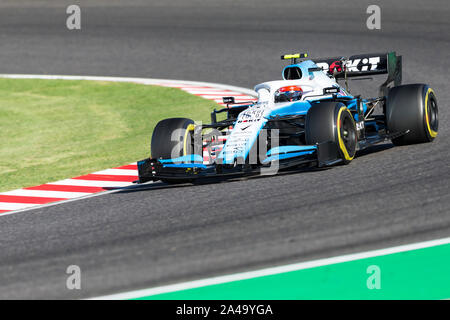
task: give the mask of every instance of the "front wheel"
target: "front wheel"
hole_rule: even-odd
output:
[[[155,159],[172,159],[187,155],[194,153],[193,137],[194,127],[194,121],[186,118],[170,118],[161,121],[157,124],[153,132],[151,142],[151,156]],[[171,179],[162,179],[163,182],[171,184],[183,183],[188,182],[192,182],[191,180]]]
[[[168,159],[175,158],[192,153],[192,142],[191,144],[194,122],[193,120],[185,118],[171,118],[160,121],[153,131],[151,142],[151,157],[157,159]]]

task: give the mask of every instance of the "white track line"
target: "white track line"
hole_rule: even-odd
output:
[[[6,192],[0,193],[0,195],[9,195],[29,197],[36,197],[57,198],[66,198],[64,199],[75,198],[85,196],[90,194],[92,193],[75,192],[55,191],[39,190],[17,189],[18,190],[14,190]]]
[[[0,210],[18,210],[28,208],[37,207],[35,206],[40,206],[40,204],[32,204],[20,203],[16,203],[0,202]],[[2,216],[9,213],[9,212],[5,213],[0,213],[0,216]]]
[[[260,277],[295,271],[357,260],[392,254],[431,247],[450,243],[450,238],[439,239],[399,246],[353,254],[344,255],[328,258],[298,263],[252,271],[208,278],[194,281],[184,282],[176,284],[126,292],[117,294],[103,296],[91,298],[97,300],[122,300],[133,299],[172,292],[190,289],[243,280]]]
[[[123,190],[131,189],[137,187],[134,185],[130,185],[119,189],[110,190],[97,193],[90,194],[86,196],[78,198],[71,199],[55,202],[51,202],[46,204],[38,205],[40,204],[34,205],[37,207],[26,207],[15,209],[8,209],[11,210],[16,210],[2,213],[0,213],[0,216],[4,216],[11,215],[22,212],[25,212],[31,210],[54,206],[71,202],[78,201],[82,199],[86,199],[113,193]],[[153,182],[148,182],[150,183],[146,183],[146,184],[150,184]],[[0,203],[0,207],[2,204],[4,203]],[[2,209],[0,208],[0,210],[4,210]]]
[[[220,88],[226,90],[244,93],[256,97],[256,92],[250,89],[227,85],[223,84],[193,81],[162,79],[135,78],[129,77],[112,77],[90,76],[57,75],[40,75],[18,74],[0,74],[0,77],[4,78],[23,79],[50,79],[73,80],[93,80],[100,81],[123,82],[128,82],[152,85],[171,86],[178,84],[185,86],[200,86]]]
[[[112,181],[92,180],[70,179],[66,179],[64,180],[59,180],[61,181],[46,183],[49,184],[59,185],[80,186],[105,187],[126,187],[133,184],[132,182],[122,182]]]
[[[123,175],[134,176],[138,176],[138,170],[124,169],[105,169],[107,170],[98,171],[91,174],[113,175]]]

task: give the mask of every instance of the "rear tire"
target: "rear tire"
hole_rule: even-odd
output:
[[[353,159],[356,153],[357,140],[356,127],[353,117],[346,105],[342,103],[330,102],[320,102],[311,107],[308,112],[306,118],[305,136],[307,145],[313,145],[317,143],[321,143],[330,141],[335,142],[338,147],[340,156],[344,164],[350,163]]]
[[[392,140],[394,145],[404,145],[421,143],[433,141],[437,135],[438,131],[438,110],[437,101],[433,90],[428,85],[422,84],[408,84],[394,87],[389,91],[386,103],[386,117],[387,127],[390,133],[401,132],[409,130],[408,133]]]

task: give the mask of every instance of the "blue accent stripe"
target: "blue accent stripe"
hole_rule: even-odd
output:
[[[266,155],[269,156],[284,153],[295,152],[309,150],[316,150],[317,148],[317,146],[313,145],[301,146],[297,146],[291,145],[289,146],[282,146],[273,148],[268,151]]]
[[[159,159],[158,161],[163,164],[168,163],[193,163],[198,162],[203,163],[203,157],[200,155],[194,154],[190,154],[192,155],[188,155],[172,159]]]
[[[179,164],[165,164],[164,163],[163,168],[199,168],[206,169],[207,167],[206,165],[193,163],[181,163]]]
[[[291,153],[282,154],[271,156],[267,158],[263,161],[264,165],[266,163],[272,162],[271,161],[288,159],[297,157],[305,155],[313,154],[316,150],[311,150],[309,151],[305,151],[301,152]]]

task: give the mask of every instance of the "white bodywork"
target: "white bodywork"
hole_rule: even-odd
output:
[[[256,104],[241,112],[231,133],[228,137],[225,145],[219,156],[222,161],[229,164],[234,162],[239,158],[246,158],[257,138],[259,133],[266,123],[270,115],[293,104],[330,97],[332,95],[323,95],[324,88],[335,87],[341,89],[338,95],[345,96],[349,94],[339,86],[334,78],[331,78],[322,71],[315,71],[309,72],[309,68],[314,67],[318,67],[311,61],[307,61],[298,66],[302,72],[302,78],[297,80],[281,80],[265,82],[257,85],[254,90],[258,93],[258,100]],[[303,95],[299,101],[275,103],[275,92],[282,87],[296,85],[301,87],[303,91]]]
[[[315,72],[314,74],[298,80],[280,80],[265,82],[257,85],[254,89],[258,95],[258,102],[267,101],[274,101],[275,92],[282,87],[293,85],[296,85],[301,87],[303,91],[303,95],[300,101],[307,101],[313,99],[328,97],[323,95],[323,89],[330,87],[339,87],[341,90],[343,95],[348,95],[339,85],[334,78],[330,78],[324,72]]]

